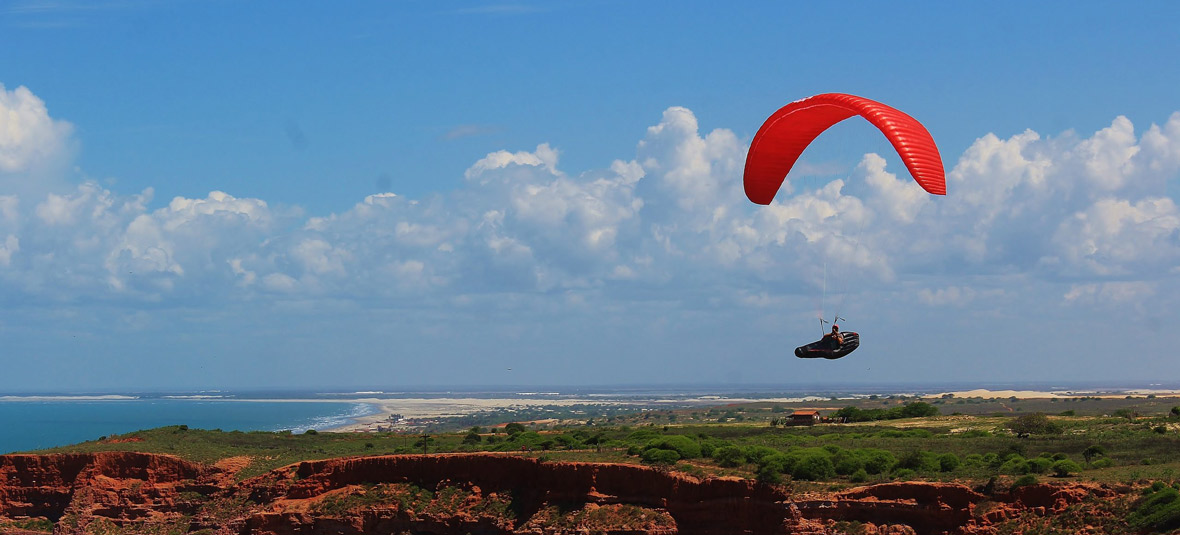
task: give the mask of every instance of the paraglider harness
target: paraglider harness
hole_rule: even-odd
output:
[[[837,332],[836,334],[830,333],[824,334],[819,341],[796,348],[795,355],[799,358],[822,358],[832,360],[844,357],[859,347],[859,335],[855,332]],[[846,321],[845,319],[836,315],[831,323],[819,317],[821,332],[823,331],[825,324],[832,323],[835,327],[835,321]]]

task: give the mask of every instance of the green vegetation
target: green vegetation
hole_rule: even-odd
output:
[[[939,408],[924,402],[913,402],[905,405],[886,409],[875,408],[871,409],[864,409],[853,406],[846,407],[836,412],[833,416],[837,418],[841,418],[848,422],[860,422],[934,416],[939,414]]]
[[[856,484],[909,479],[983,481],[996,477],[1026,481],[1051,477],[1126,483],[1180,479],[1180,435],[1174,412],[1176,399],[1088,399],[1029,402],[1007,399],[1000,402],[947,398],[924,401],[880,396],[856,400],[826,415],[853,423],[822,423],[811,426],[790,426],[782,415],[792,409],[776,403],[754,403],[710,409],[648,410],[626,414],[586,413],[575,419],[548,419],[545,424],[525,422],[490,422],[422,433],[359,433],[221,432],[173,426],[113,436],[47,452],[125,450],[171,454],[207,464],[234,456],[251,459],[237,477],[250,477],[301,460],[370,455],[485,451],[512,452],[549,460],[642,463],[701,476],[734,475],[775,483],[809,486]],[[967,415],[960,408],[1001,402],[1012,411]],[[1032,410],[1064,403],[1087,405],[1074,416],[1059,416],[1062,411]],[[1125,408],[1134,418],[1115,414]],[[950,404],[956,414],[945,415]]]
[[[1127,519],[1130,526],[1138,530],[1167,531],[1180,528],[1180,493],[1176,488],[1157,482],[1148,490],[1143,498],[1132,510]]]

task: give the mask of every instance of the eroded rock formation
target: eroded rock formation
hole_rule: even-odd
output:
[[[989,533],[992,525],[1028,513],[1050,516],[1091,497],[1111,495],[1111,491],[1096,485],[1034,485],[987,497],[962,485],[914,482],[873,485],[825,495],[791,496],[785,489],[736,478],[697,478],[636,465],[550,462],[520,456],[496,454],[456,454],[376,456],[301,462],[237,483],[227,465],[206,466],[163,455],[113,452],[82,454],[0,456],[0,526],[41,518],[55,523],[54,534],[163,531],[229,534],[359,533],[506,534],[606,533],[621,534],[836,534],[853,526],[861,533],[894,534]]]

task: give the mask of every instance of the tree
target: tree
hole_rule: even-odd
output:
[[[1063,428],[1059,425],[1049,420],[1045,414],[1040,412],[1034,412],[1017,417],[1007,425],[1012,431],[1018,434],[1059,434],[1063,432]]]
[[[510,435],[518,434],[523,432],[527,430],[524,425],[516,422],[512,422],[505,426],[505,432]]]
[[[1094,458],[1102,456],[1106,454],[1106,450],[1102,446],[1094,444],[1087,447],[1082,454],[1086,463],[1089,465]]]
[[[482,440],[481,435],[477,432],[473,430],[466,434],[462,442],[464,444],[473,445],[480,444]]]

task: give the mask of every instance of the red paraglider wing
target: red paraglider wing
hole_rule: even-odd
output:
[[[924,126],[908,115],[896,109],[872,100],[847,94],[826,93],[790,103],[777,111],[766,120],[753,139],[747,157],[744,174],[744,187],[748,198],[756,204],[770,204],[791,168],[808,145],[824,131],[833,125],[854,115],[860,115],[882,131],[899,154],[916,182],[930,194],[946,195],[945,175],[941,159],[933,139]]]

